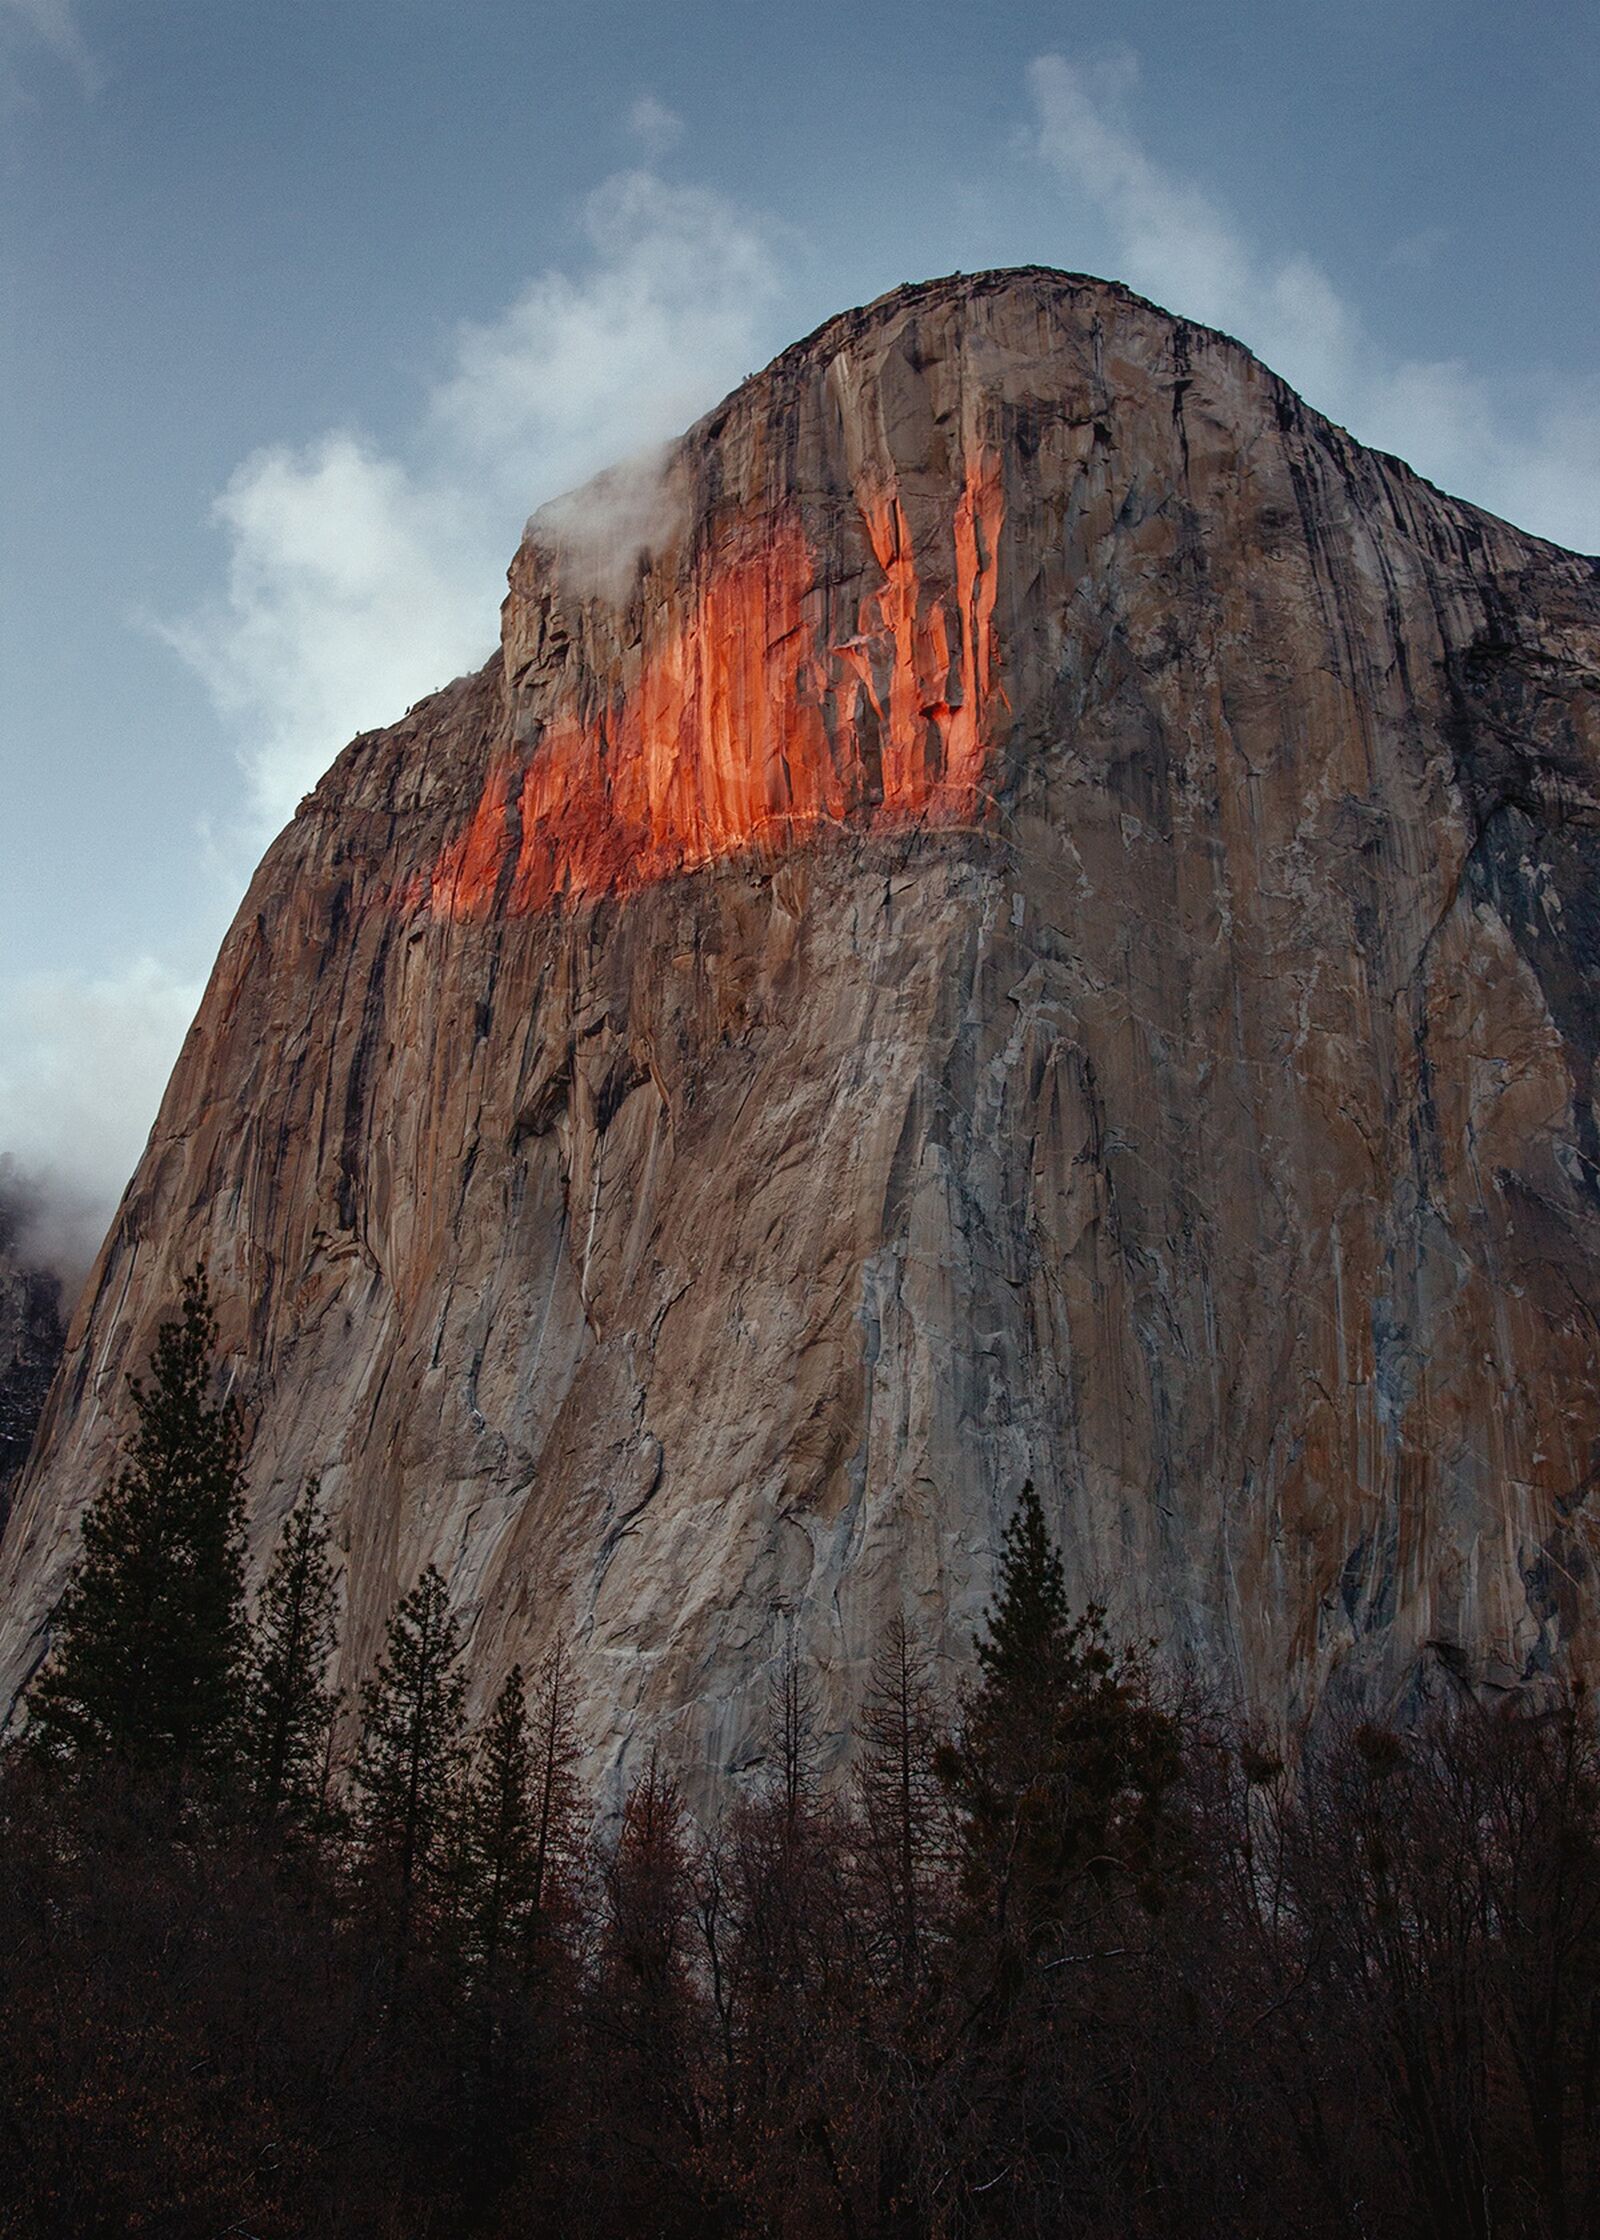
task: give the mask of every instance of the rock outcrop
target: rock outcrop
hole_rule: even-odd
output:
[[[560,1630],[577,1647],[589,1737],[613,1765],[660,1741],[691,1765],[738,1769],[761,1751],[771,1666],[794,1639],[816,1658],[836,1742],[887,1616],[903,1608],[937,1651],[963,1658],[1019,1482],[1038,1483],[1080,1595],[1287,1717],[1333,1683],[1402,1690],[1429,1664],[1503,1683],[1592,1645],[1600,1403],[1593,1365],[1600,1286],[1600,580],[1595,566],[1452,500],[1319,418],[1241,347],[1100,282],[1029,269],[905,289],[795,346],[680,441],[644,505],[615,480],[529,524],[492,663],[349,748],[268,854],[225,944],[149,1143],[79,1310],[3,1557],[4,1674],[22,1680],[118,1427],[122,1387],[190,1263],[206,1259],[252,1428],[252,1532],[259,1556],[305,1477],[320,1472],[347,1562],[346,1678],[366,1667],[392,1599],[435,1559],[470,1623],[479,1694]],[[650,549],[606,548],[608,524],[650,518]]]
[[[32,1265],[22,1248],[7,1188],[6,1161],[0,1156],[0,1529],[4,1528],[13,1487],[26,1460],[64,1342],[60,1285],[53,1273]]]

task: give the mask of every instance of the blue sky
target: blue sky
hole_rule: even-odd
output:
[[[596,467],[671,432],[818,319],[908,278],[1032,260],[1104,273],[1243,337],[1320,407],[1462,494],[1583,550],[1600,546],[1599,10],[1555,0],[1494,7],[1429,0],[993,5],[533,5],[477,0],[0,0],[0,679],[5,816],[0,858],[0,1144],[49,1185],[52,1245],[81,1252],[134,1161],[207,966],[262,844],[353,729],[384,721],[491,650],[504,569],[529,508]]]

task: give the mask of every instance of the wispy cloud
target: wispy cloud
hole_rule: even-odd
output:
[[[587,255],[577,275],[555,269],[536,278],[494,322],[461,330],[455,372],[433,399],[433,418],[452,455],[494,475],[507,489],[543,497],[623,455],[671,435],[751,368],[778,279],[775,243],[768,228],[718,195],[693,186],[668,185],[649,170],[630,170],[607,179],[584,203],[583,231]]]
[[[1600,386],[1533,377],[1512,395],[1454,359],[1410,361],[1387,350],[1312,255],[1266,253],[1211,194],[1170,172],[1148,153],[1127,119],[1137,76],[1137,60],[1125,50],[1095,65],[1045,55],[1029,68],[1033,149],[1055,176],[1097,211],[1112,231],[1121,278],[1168,308],[1236,334],[1322,411],[1345,423],[1361,440],[1399,454],[1431,479],[1541,535],[1589,552],[1600,546]]]
[[[139,957],[118,972],[99,977],[63,972],[33,975],[0,986],[0,1147],[12,1155],[26,1188],[27,1219],[22,1246],[35,1263],[53,1267],[72,1291],[84,1276],[143,1145],[173,1061],[199,999],[199,984],[174,975],[150,957]]]
[[[538,274],[495,319],[459,330],[447,373],[422,404],[411,441],[389,454],[352,429],[252,454],[236,471],[215,510],[230,544],[226,596],[163,632],[205,683],[236,740],[248,779],[253,836],[282,822],[351,734],[398,716],[408,704],[488,654],[505,568],[528,510],[586,476],[675,432],[765,356],[765,327],[778,282],[771,229],[718,195],[635,168],[608,179],[583,203],[577,258]]]
[[[685,131],[683,119],[648,92],[634,102],[628,115],[628,130],[649,160],[655,161],[672,152],[682,141]]]
[[[1431,267],[1454,239],[1452,228],[1441,225],[1428,225],[1404,235],[1394,242],[1382,260],[1388,268],[1422,272]]]
[[[7,29],[43,46],[75,74],[86,93],[97,92],[104,81],[104,73],[81,30],[70,0],[0,0],[0,30]]]
[[[254,453],[236,471],[215,507],[231,546],[225,599],[161,631],[202,679],[236,740],[250,790],[243,846],[252,852],[267,830],[281,824],[344,743],[359,730],[389,720],[488,651],[495,603],[490,558],[469,490],[381,453],[358,435],[346,432]]]

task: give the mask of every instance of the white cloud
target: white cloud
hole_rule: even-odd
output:
[[[676,431],[751,367],[762,315],[777,287],[773,247],[768,234],[716,195],[694,187],[671,187],[646,170],[609,178],[588,198],[583,213],[588,267],[578,279],[552,271],[535,280],[495,322],[461,330],[456,372],[434,398],[434,418],[458,454],[478,461],[508,486],[543,497]]]
[[[1423,272],[1431,267],[1453,239],[1453,229],[1442,225],[1429,225],[1405,235],[1393,243],[1383,260],[1387,267]]]
[[[542,543],[560,552],[563,577],[583,590],[616,599],[625,595],[639,552],[668,543],[684,522],[685,482],[669,475],[670,446],[655,445],[633,455],[577,489],[548,502],[538,513],[538,528]]]
[[[635,100],[629,113],[627,129],[649,159],[658,160],[673,151],[684,138],[685,127],[682,118],[649,93]]]
[[[163,632],[204,681],[237,740],[249,783],[254,838],[283,820],[353,733],[397,717],[409,703],[485,658],[491,646],[505,568],[528,510],[617,459],[659,442],[711,403],[765,355],[762,327],[777,287],[773,242],[763,225],[716,195],[632,169],[606,181],[583,203],[576,268],[544,271],[494,320],[460,329],[448,373],[426,400],[411,441],[391,457],[352,431],[255,453],[238,468],[215,509],[231,545],[225,598]]]
[[[103,82],[103,74],[78,25],[71,0],[0,0],[0,24],[17,25],[44,45],[75,73],[86,92],[96,92]]]
[[[1233,333],[1322,410],[1369,444],[1398,453],[1430,479],[1536,532],[1588,552],[1600,545],[1600,385],[1561,394],[1504,394],[1456,361],[1411,361],[1388,354],[1324,271],[1305,253],[1273,258],[1252,243],[1224,208],[1202,189],[1169,173],[1148,154],[1126,122],[1126,105],[1137,76],[1136,60],[1125,51],[1098,67],[1047,55],[1030,66],[1034,151],[1057,176],[1098,211],[1112,230],[1122,279],[1170,309]]]
[[[105,977],[55,971],[21,978],[0,989],[0,1150],[14,1158],[31,1202],[22,1245],[37,1262],[56,1268],[71,1290],[86,1273],[141,1149],[202,989],[146,956]]]
[[[232,544],[225,602],[162,631],[204,682],[238,737],[250,784],[255,832],[281,823],[345,742],[359,730],[390,719],[490,650],[495,602],[487,554],[478,551],[468,493],[429,481],[348,434],[332,434],[302,448],[275,447],[252,455],[236,472],[215,508]]]

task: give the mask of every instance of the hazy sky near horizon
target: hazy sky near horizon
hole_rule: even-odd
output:
[[[263,844],[353,731],[382,722],[491,651],[505,569],[529,509],[608,461],[671,433],[818,320],[909,278],[1029,261],[1099,272],[1240,336],[1324,410],[1457,493],[1584,551],[1600,547],[1599,12],[1590,0],[1316,0],[1126,0],[1121,7],[882,0],[781,10],[681,0],[520,6],[501,0],[0,0],[0,754],[0,1141],[47,1189],[46,1244],[81,1257],[131,1169],[213,953]]]

